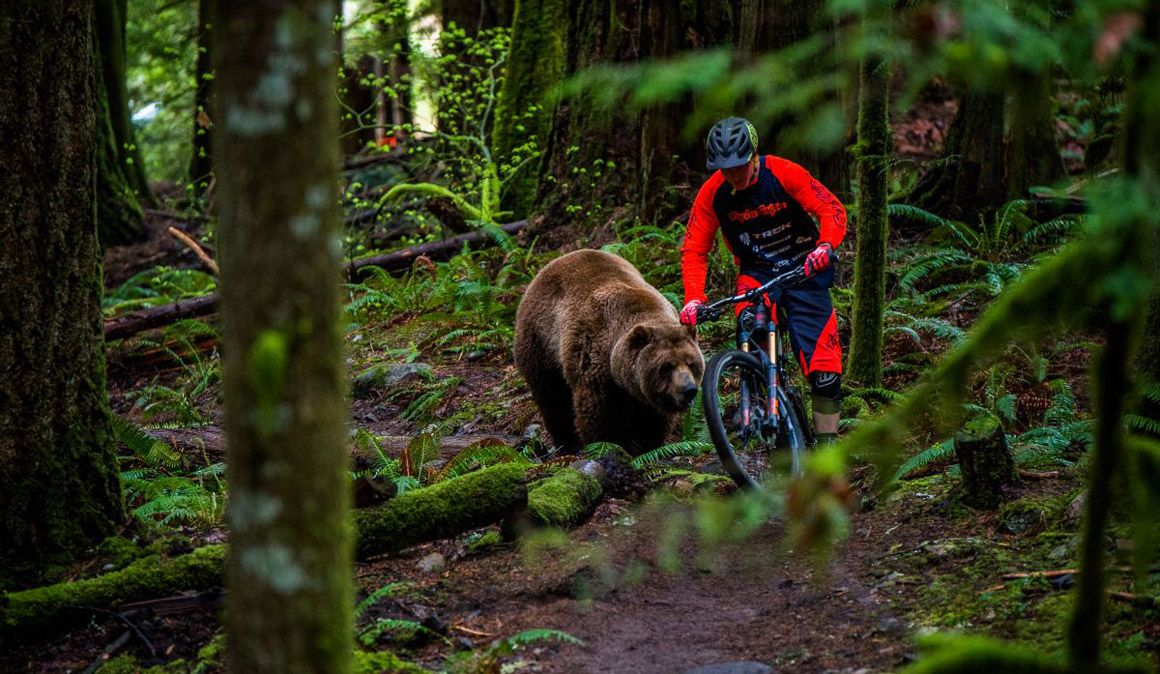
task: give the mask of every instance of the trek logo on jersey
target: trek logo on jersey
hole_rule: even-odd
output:
[[[776,202],[758,205],[756,208],[737,211],[733,211],[728,214],[728,219],[733,222],[742,223],[756,218],[763,215],[768,216],[772,216],[788,207],[787,202]]]

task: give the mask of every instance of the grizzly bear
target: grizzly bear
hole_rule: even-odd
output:
[[[680,325],[676,310],[630,263],[614,255],[596,250],[577,250],[551,262],[539,272],[528,287],[516,314],[514,363],[525,378],[555,444],[571,454],[594,442],[614,442],[636,456],[663,444],[694,399],[705,367],[691,327]]]

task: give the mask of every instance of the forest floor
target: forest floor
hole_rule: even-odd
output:
[[[537,534],[517,543],[503,540],[496,526],[361,563],[355,569],[360,600],[393,583],[400,583],[366,608],[358,618],[359,642],[365,650],[389,650],[432,670],[577,673],[608,672],[680,674],[705,666],[742,661],[765,664],[777,672],[891,672],[914,660],[925,632],[956,631],[1010,639],[1063,655],[1073,575],[1004,577],[1008,574],[1072,569],[1076,560],[1082,468],[1066,468],[1024,483],[1001,509],[992,512],[967,510],[950,497],[958,479],[945,473],[945,462],[881,495],[869,490],[866,466],[852,473],[860,507],[851,514],[846,538],[826,560],[793,553],[781,520],[766,523],[744,541],[719,541],[705,519],[710,497],[679,478],[637,500],[606,499],[583,525],[565,534]],[[103,613],[65,635],[0,653],[0,672],[116,672],[125,671],[214,672],[222,666],[205,647],[220,633],[221,592],[208,592],[130,614]],[[422,418],[404,418],[413,397],[372,392],[352,400],[353,425],[379,437],[410,437],[422,431],[426,420],[455,418],[455,433],[471,437],[495,436],[517,444],[536,419],[536,411],[504,351],[482,358],[446,358],[430,361],[435,381],[458,381]],[[109,388],[116,413],[138,417],[142,389],[173,384],[188,372],[188,361],[144,340],[127,340],[108,351]],[[164,232],[173,221],[153,213],[148,242],[106,253],[106,285],[112,289],[141,269],[156,265],[197,266],[197,258]],[[1147,653],[1154,663],[1160,635],[1160,614],[1154,606],[1112,601],[1105,630],[1112,657]],[[898,151],[917,159],[933,157],[954,111],[952,101],[932,100],[928,108],[895,123]],[[352,373],[381,359],[414,317],[403,317],[382,328],[394,337],[361,332]],[[196,392],[194,404],[211,423],[198,431],[221,452],[217,384]],[[495,644],[522,632],[559,629],[582,643],[539,640],[505,654]],[[1072,381],[1082,408],[1086,354],[1051,367]],[[177,546],[226,540],[221,526],[184,528]],[[1126,564],[1126,537],[1116,528],[1108,544]],[[1110,590],[1132,591],[1129,574],[1112,575]],[[144,544],[154,536],[130,523],[123,534]],[[76,578],[98,572],[101,560],[73,570]],[[203,357],[214,352],[217,343],[209,339],[194,346]],[[768,671],[739,667],[714,673]]]

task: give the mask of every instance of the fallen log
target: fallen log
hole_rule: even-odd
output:
[[[145,330],[163,326],[181,319],[200,317],[217,311],[218,293],[133,312],[120,317],[106,320],[104,324],[106,340],[123,339]],[[345,267],[348,278],[355,279],[363,268],[374,266],[392,272],[407,271],[418,257],[423,256],[433,259],[450,258],[464,247],[477,248],[490,240],[491,235],[483,230],[433,242],[421,244],[390,253],[350,261]],[[515,234],[527,225],[526,219],[500,226],[507,234]]]
[[[593,476],[570,467],[562,469],[552,476],[528,489],[528,513],[535,523],[543,526],[572,527],[582,523],[592,512],[600,501],[603,491],[600,481]]]
[[[500,464],[422,489],[407,492],[378,507],[354,511],[353,516],[357,537],[355,552],[356,559],[363,560],[376,555],[396,552],[419,543],[451,537],[468,530],[494,523],[527,506],[526,466],[514,464]]]
[[[50,636],[52,632],[81,623],[94,612],[128,603],[172,595],[187,590],[202,590],[222,585],[226,545],[208,545],[183,555],[167,558],[152,556],[134,562],[125,568],[101,576],[0,595],[0,643]],[[491,524],[527,507],[526,469],[523,465],[501,464],[402,494],[383,505],[355,512],[356,558],[362,560],[372,556],[396,552],[420,543],[450,537],[471,529]]]

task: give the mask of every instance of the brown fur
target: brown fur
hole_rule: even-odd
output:
[[[596,250],[580,250],[554,260],[542,269],[527,289],[516,315],[515,364],[524,376],[555,443],[571,453],[597,441],[617,443],[635,455],[662,445],[690,403],[703,374],[704,362],[691,328],[680,325],[676,310],[630,263],[616,256]]]

